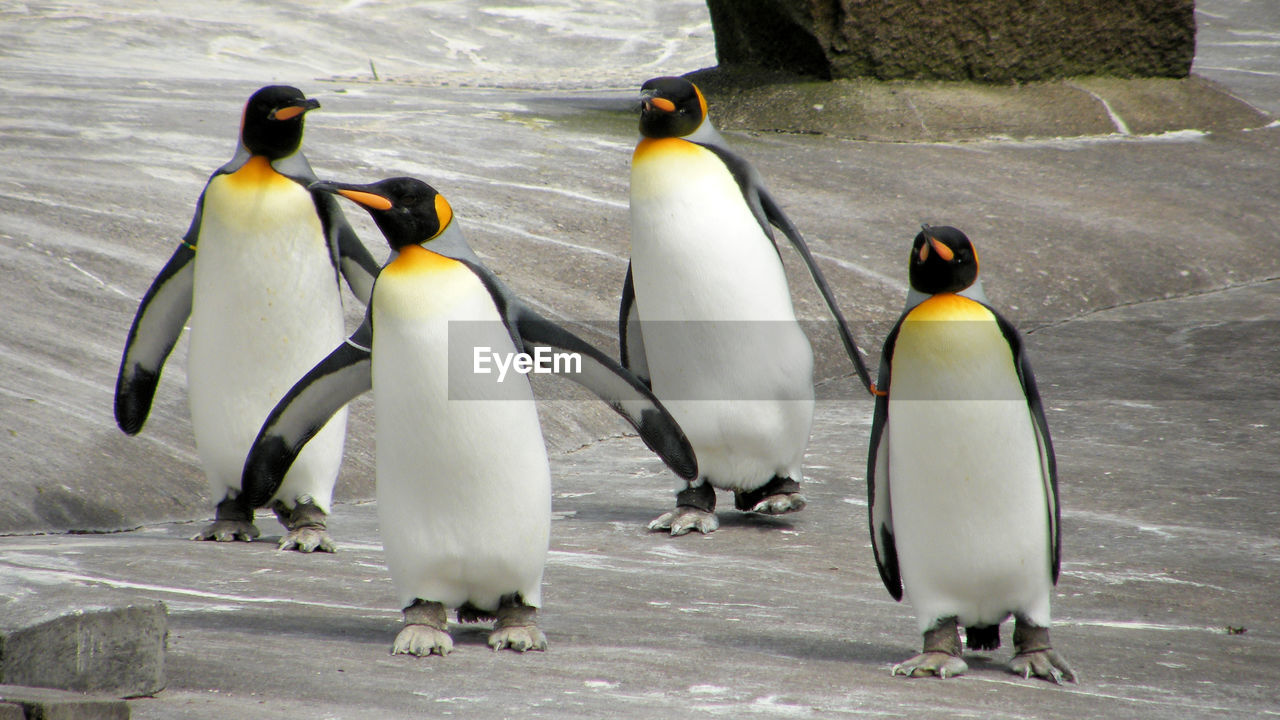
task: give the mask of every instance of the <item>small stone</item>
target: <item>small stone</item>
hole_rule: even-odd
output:
[[[114,592],[82,587],[45,588],[15,596],[0,597],[0,683],[75,691],[106,693],[118,698],[152,695],[165,687],[164,658],[167,635],[167,610],[162,602]]]

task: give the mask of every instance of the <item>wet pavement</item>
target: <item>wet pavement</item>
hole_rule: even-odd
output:
[[[388,655],[399,619],[379,544],[372,481],[372,402],[355,403],[332,529],[339,553],[311,556],[274,551],[275,519],[262,515],[263,541],[226,547],[185,541],[213,511],[195,455],[185,401],[184,340],[166,370],[148,426],[128,439],[111,422],[111,395],[121,347],[138,300],[182,233],[207,174],[230,156],[243,99],[265,82],[292,82],[320,99],[303,146],[321,177],[366,181],[400,173],[421,176],[447,195],[471,243],[515,290],[608,351],[627,252],[627,170],[636,128],[627,100],[644,78],[713,65],[710,28],[699,2],[490,4],[460,1],[429,4],[371,1],[317,13],[302,3],[125,3],[109,10],[36,3],[0,7],[0,159],[0,267],[9,289],[0,300],[0,443],[7,474],[0,491],[0,595],[90,586],[162,600],[169,606],[168,689],[130,704],[134,717],[595,717],[685,713],[772,716],[1263,717],[1280,708],[1280,500],[1276,488],[1280,259],[1273,217],[1280,208],[1280,129],[931,143],[856,143],[827,136],[730,133],[735,148],[753,160],[813,247],[864,347],[872,356],[903,303],[906,249],[920,222],[960,226],[978,244],[988,297],[1027,333],[1059,454],[1065,561],[1055,601],[1055,643],[1083,680],[1062,688],[1005,674],[1008,647],[970,661],[970,675],[945,682],[891,678],[887,669],[919,648],[909,607],[892,602],[878,581],[866,530],[865,459],[870,412],[796,256],[783,250],[799,312],[812,322],[821,397],[807,460],[807,510],[775,521],[726,512],[712,537],[666,538],[643,525],[671,503],[671,477],[611,412],[562,380],[535,381],[552,462],[555,516],[542,615],[548,653],[491,653],[478,629],[460,627],[453,655],[425,660]],[[1266,112],[1280,112],[1280,12],[1263,2],[1200,2],[1197,72]],[[378,259],[387,251],[369,221],[347,213]],[[349,323],[361,313],[348,295]]]

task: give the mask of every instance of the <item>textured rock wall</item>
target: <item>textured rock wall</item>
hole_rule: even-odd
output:
[[[974,80],[986,82],[1031,81],[1082,75],[1104,75],[1126,77],[1186,77],[1189,71],[1195,48],[1194,0],[779,0],[707,0],[715,33],[718,59],[722,66],[753,65],[827,78]]]

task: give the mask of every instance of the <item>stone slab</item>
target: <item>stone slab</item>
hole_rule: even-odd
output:
[[[1212,132],[1259,128],[1269,123],[1272,117],[1228,93],[1223,87],[1204,78],[1169,79],[1073,78],[1054,81],[1011,84],[983,84],[935,81],[881,81],[862,79],[820,81],[779,73],[763,73],[716,66],[687,74],[705,93],[720,129],[826,135],[845,139],[898,142],[957,141],[1002,138],[1023,139],[1118,135],[1152,135],[1188,130]]]
[[[446,192],[476,249],[509,284],[565,323],[604,321],[590,339],[608,349],[627,252],[627,165],[637,120],[625,110],[644,76],[684,73],[712,62],[684,44],[707,34],[702,0],[650,3],[586,0],[513,8],[510,3],[382,1],[342,6],[127,1],[62,12],[36,4],[1,21],[5,183],[0,183],[0,326],[0,458],[6,469],[0,513],[0,576],[13,588],[126,588],[167,604],[172,627],[163,693],[128,701],[134,717],[173,720],[248,717],[644,718],[687,715],[761,717],[1232,718],[1265,716],[1280,705],[1276,449],[1275,335],[1255,336],[1243,322],[1275,322],[1280,271],[1273,220],[1280,209],[1280,128],[1152,138],[1111,132],[1074,141],[854,142],[829,135],[726,131],[729,143],[755,164],[812,246],[864,347],[874,354],[903,302],[906,246],[920,222],[958,225],[980,245],[988,296],[1028,334],[1060,457],[1066,565],[1054,599],[1054,642],[1084,680],[1070,688],[1018,679],[1003,669],[1009,650],[972,657],[969,675],[949,681],[892,679],[887,669],[920,647],[910,607],[888,598],[869,555],[864,476],[869,403],[855,390],[837,340],[819,326],[813,336],[821,390],[842,390],[819,404],[806,466],[806,511],[776,520],[725,513],[719,533],[673,539],[644,531],[644,523],[672,504],[671,477],[609,411],[550,382],[537,389],[554,474],[553,527],[541,622],[552,646],[546,653],[491,653],[482,628],[457,626],[457,650],[447,658],[391,657],[388,649],[400,622],[372,505],[371,405],[355,408],[332,530],[339,553],[313,557],[275,550],[280,528],[265,514],[259,543],[227,545],[188,542],[213,508],[191,443],[182,362],[170,362],[145,433],[127,439],[110,420],[110,393],[124,333],[140,298],[186,225],[209,170],[229,156],[243,98],[263,82],[291,82],[321,97],[322,109],[308,118],[307,155],[322,176],[367,181],[397,173],[423,176]],[[1268,39],[1280,29],[1274,3],[1204,0],[1197,5],[1222,28],[1202,66],[1220,79],[1249,76],[1250,99],[1279,107]],[[799,313],[812,320],[826,313],[792,253],[783,247]],[[367,245],[384,258],[376,228],[352,215]],[[585,96],[607,96],[615,110],[583,110]],[[909,117],[911,106],[884,104],[885,118]],[[115,534],[56,533],[105,527],[137,529]]]
[[[0,599],[0,683],[109,694],[120,697],[152,695],[165,687],[164,658],[168,629],[165,603],[118,591],[73,585],[48,587],[8,586]]]

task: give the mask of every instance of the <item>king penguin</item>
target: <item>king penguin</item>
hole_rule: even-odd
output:
[[[372,389],[376,419],[376,491],[380,533],[405,624],[391,647],[393,654],[446,655],[452,648],[446,610],[454,608],[460,622],[497,620],[488,642],[495,649],[544,649],[547,641],[536,623],[550,527],[550,472],[530,383],[524,374],[497,380],[474,363],[478,352],[539,356],[542,349],[580,359],[550,368],[592,390],[638,430],[642,439],[682,478],[697,476],[695,453],[677,424],[644,384],[599,350],[541,316],[504,286],[466,244],[449,203],[428,184],[414,178],[394,178],[367,185],[319,183],[312,188],[339,194],[365,207],[390,243],[393,258],[377,277],[364,325],[293,386],[268,417],[245,462],[243,486],[251,504],[268,501],[304,446],[335,411],[357,395]]]
[[[238,145],[232,160],[213,173],[199,197],[189,230],[144,296],[134,318],[123,353],[115,393],[115,416],[120,429],[133,436],[146,421],[163,366],[189,319],[188,397],[197,452],[217,504],[215,520],[193,540],[251,540],[259,535],[251,509],[240,500],[243,459],[265,416],[295,380],[346,336],[338,276],[339,271],[357,298],[366,303],[379,267],[345,219],[336,197],[307,190],[316,177],[300,149],[306,113],[320,105],[292,86],[266,86],[253,93],[244,108]],[[342,455],[346,413],[336,416],[272,498],[272,506],[287,530],[280,543],[282,549],[333,551],[325,523]]]
[[[895,599],[909,598],[924,639],[922,653],[893,667],[894,675],[951,677],[966,671],[958,627],[964,626],[969,650],[992,650],[1000,646],[999,625],[1011,615],[1015,618],[1013,673],[1075,682],[1075,675],[1049,643],[1050,595],[1059,575],[1061,543],[1055,457],[1043,407],[1021,337],[1011,323],[985,303],[957,294],[973,285],[980,265],[970,240],[954,227],[924,227],[914,240],[909,261],[910,286],[925,298],[904,313],[884,343],[870,443],[867,481],[874,555],[884,584]]]
[[[737,510],[768,514],[794,513],[807,504],[799,485],[814,409],[812,349],[796,318],[785,273],[771,227],[776,226],[796,248],[835,319],[842,342],[864,385],[871,380],[843,316],[805,241],[747,161],[730,151],[708,117],[707,102],[698,87],[682,77],[659,77],[643,83],[639,141],[632,156],[630,183],[631,256],[621,298],[619,329],[622,363],[650,384],[682,426],[697,452],[701,476],[677,489],[677,507],[653,520],[648,528],[682,535],[694,529],[707,534],[717,529],[715,487],[733,491]]]

